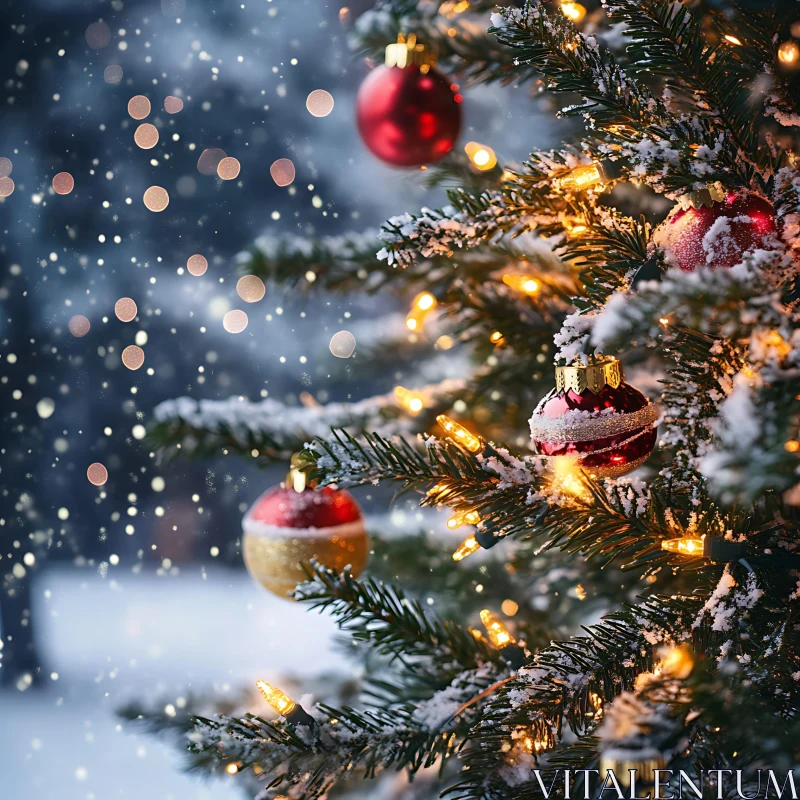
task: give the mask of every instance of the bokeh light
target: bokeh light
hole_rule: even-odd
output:
[[[289,158],[282,158],[273,162],[270,168],[270,175],[277,186],[282,187],[290,185],[295,179],[296,173],[294,164]]]
[[[319,117],[326,117],[332,112],[334,105],[334,98],[329,92],[319,89],[311,92],[308,96],[306,102],[306,108],[312,116]]]
[[[330,352],[337,358],[349,358],[355,350],[356,346],[356,340],[354,335],[345,329],[334,334],[331,339],[329,345]]]
[[[223,319],[223,328],[229,333],[234,334],[238,334],[242,332],[247,328],[248,322],[248,318],[247,313],[241,310],[235,309],[226,313]]]

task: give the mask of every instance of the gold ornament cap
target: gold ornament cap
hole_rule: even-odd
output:
[[[616,389],[623,381],[623,375],[620,361],[614,356],[595,355],[587,365],[580,361],[567,366],[555,366],[556,389],[560,391],[572,390],[579,395],[588,389],[597,395],[606,385]]]
[[[411,65],[419,66],[422,73],[426,72],[435,64],[436,59],[429,47],[417,42],[416,34],[410,33],[407,37],[400,33],[397,42],[389,45],[385,49],[385,66],[404,68]]]
[[[688,208],[710,207],[724,199],[726,194],[724,187],[718,182],[707,185],[699,189],[691,191],[681,196],[678,201],[681,207]]]

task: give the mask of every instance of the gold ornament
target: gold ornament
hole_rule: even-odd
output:
[[[307,577],[300,564],[309,562],[312,558],[329,568],[340,571],[350,564],[349,573],[356,577],[361,574],[367,562],[369,551],[369,539],[362,522],[357,522],[338,527],[302,530],[274,528],[268,535],[259,535],[245,528],[243,539],[243,553],[245,564],[250,575],[269,591],[278,596],[288,599],[288,593]]]
[[[348,492],[327,487],[317,491],[307,484],[300,460],[292,458],[292,467],[284,484],[269,490],[259,497],[244,517],[242,547],[245,564],[251,576],[273,594],[286,598],[296,585],[307,578],[302,566],[312,559],[340,573],[349,565],[349,573],[356,577],[363,571],[369,552],[369,541],[361,512],[356,502]]]

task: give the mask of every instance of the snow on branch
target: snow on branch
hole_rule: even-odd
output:
[[[285,460],[315,437],[327,435],[333,427],[359,431],[367,427],[374,427],[388,435],[417,428],[415,422],[399,407],[393,393],[353,402],[290,406],[269,397],[256,403],[239,396],[220,401],[182,397],[161,402],[154,410],[150,436],[156,447],[173,451],[178,445],[183,455],[194,456],[218,454],[224,449],[250,456],[255,451],[260,458],[268,460]],[[462,391],[465,385],[462,380],[450,379],[415,390],[423,397],[428,408],[449,407],[452,397]]]

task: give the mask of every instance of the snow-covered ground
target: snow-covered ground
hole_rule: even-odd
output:
[[[5,800],[110,800],[114,798],[169,800],[243,800],[235,776],[208,784],[180,772],[180,756],[168,740],[162,741],[120,724],[114,712],[128,698],[164,695],[177,697],[188,692],[249,686],[258,677],[279,683],[288,676],[297,679],[350,668],[332,648],[333,622],[291,602],[278,599],[254,584],[245,572],[215,566],[185,565],[179,575],[127,574],[102,576],[63,565],[41,573],[35,588],[38,631],[49,677],[43,690],[0,692],[0,799]]]

